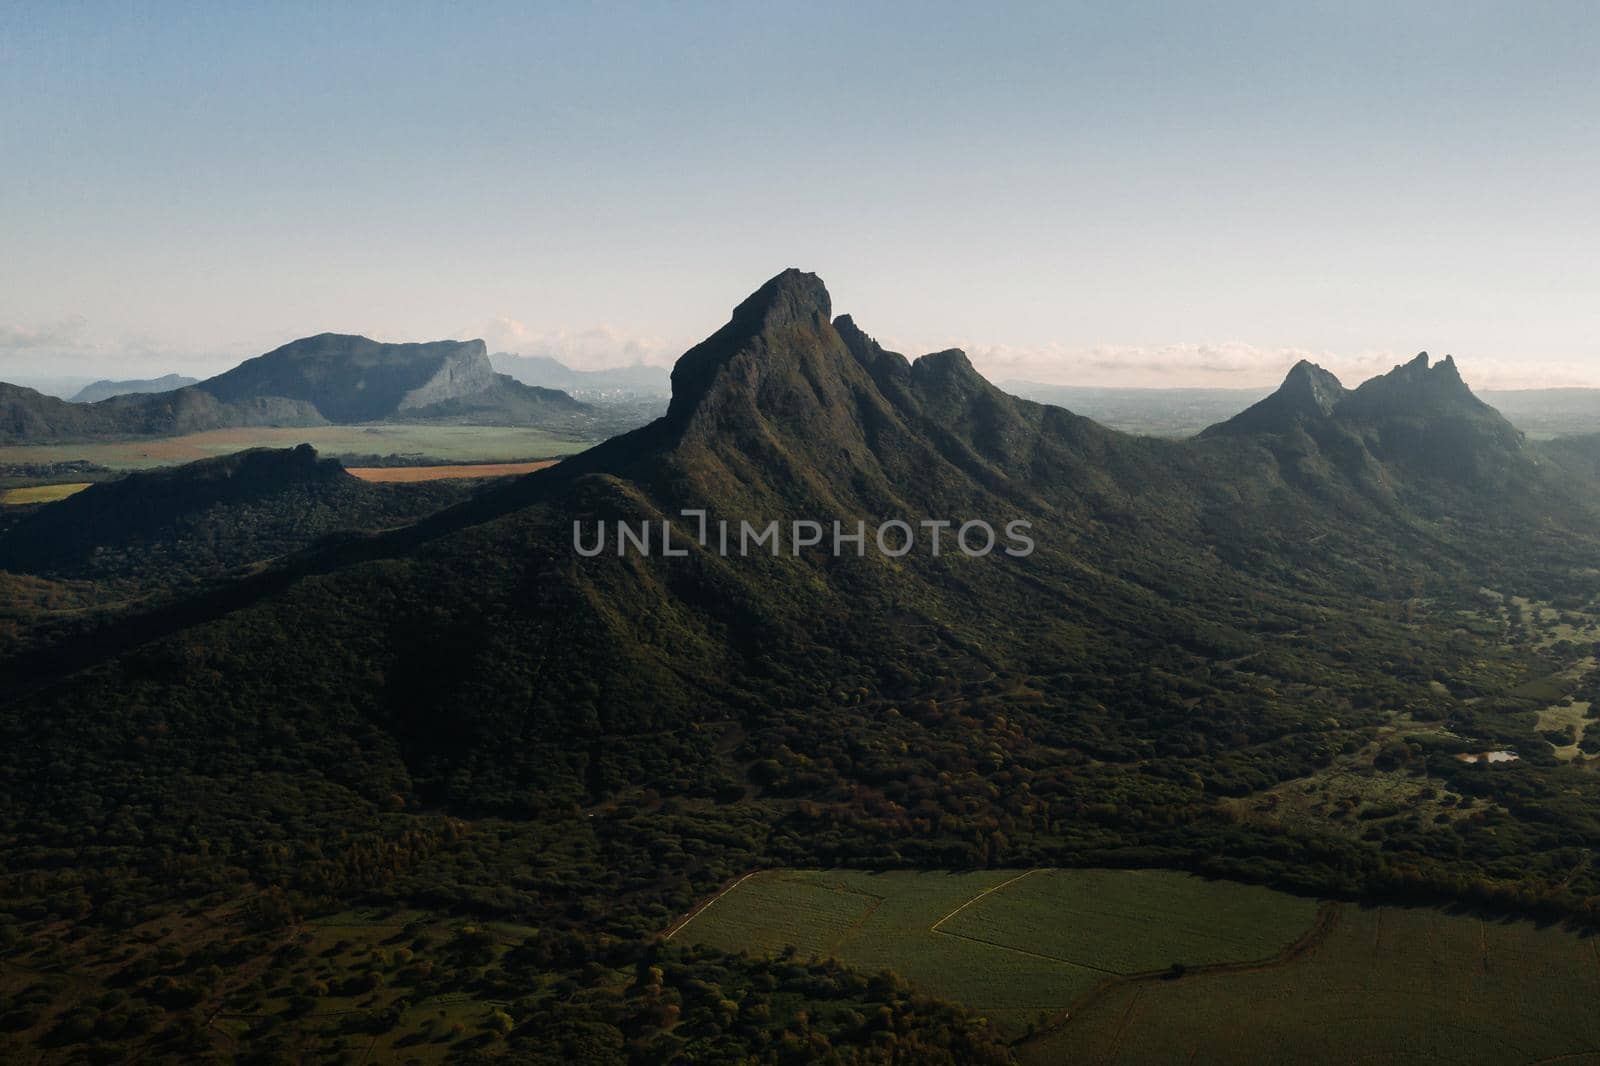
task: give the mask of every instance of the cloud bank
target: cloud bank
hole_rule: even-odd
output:
[[[1304,358],[1334,373],[1347,386],[1352,387],[1411,359],[1417,352],[1388,349],[1347,353],[1291,347],[1267,347],[1231,342],[1213,344],[1177,343],[1155,346],[1105,345],[1077,348],[1060,345],[1024,346],[957,343],[930,346],[908,346],[899,350],[921,352],[950,347],[964,348],[977,369],[993,381],[1024,380],[1051,384],[1108,387],[1197,388],[1269,388],[1277,385],[1295,363]],[[1510,389],[1584,386],[1600,388],[1600,367],[1585,363],[1534,362],[1490,357],[1459,357],[1455,358],[1468,385],[1482,389]],[[1429,353],[1434,359],[1450,354],[1442,350]]]
[[[520,355],[552,357],[574,370],[599,370],[639,364],[670,367],[683,349],[660,337],[631,333],[603,324],[581,329],[538,330],[508,316],[497,316],[478,332],[491,352],[507,352]]]

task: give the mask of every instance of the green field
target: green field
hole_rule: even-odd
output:
[[[1128,982],[1081,1006],[1063,1028],[1018,1050],[1023,1064],[1184,1062],[1191,1063],[1277,1062],[1600,1063],[1600,1016],[1592,1009],[1600,990],[1600,960],[1594,939],[1526,922],[1488,922],[1426,909],[1343,907],[1325,940],[1287,963],[1250,972],[1201,975],[1177,981]]]
[[[1600,940],[1558,928],[1409,908],[1324,904],[1262,888],[1161,871],[1065,870],[871,873],[837,871],[766,871],[749,877],[699,911],[672,933],[673,939],[759,953],[831,957],[866,973],[891,968],[930,994],[966,1004],[1020,1039],[1014,1050],[1023,1066],[1064,1063],[1403,1062],[1600,1064]]]
[[[118,470],[143,469],[177,464],[254,447],[285,448],[308,442],[324,455],[394,455],[454,461],[483,460],[506,461],[556,457],[581,451],[595,443],[525,427],[438,424],[375,424],[291,428],[269,427],[217,430],[166,438],[68,444],[0,446],[0,463],[39,464],[83,460]]]
[[[1209,882],[1191,875],[1164,871],[1011,870],[963,873],[820,871],[774,871],[754,875],[694,916],[673,937],[726,949],[776,954],[791,945],[801,957],[831,956],[861,971],[895,970],[932,994],[970,1006],[1016,1035],[1038,1020],[1053,1017],[1104,982],[1124,975],[1167,971],[1175,962],[1188,966],[1262,959],[1280,954],[1313,929],[1316,903],[1260,888]]]

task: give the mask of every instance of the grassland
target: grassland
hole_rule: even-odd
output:
[[[53,463],[80,459],[118,470],[145,469],[182,463],[254,447],[289,447],[308,442],[326,456],[406,456],[458,462],[477,460],[507,461],[554,457],[576,453],[594,443],[524,427],[462,425],[380,424],[290,428],[268,427],[210,431],[169,438],[71,444],[28,445],[0,447],[0,463]]]
[[[976,1008],[1018,1039],[1015,1051],[1021,1064],[1303,1062],[1600,1063],[1600,1018],[1590,1007],[1600,995],[1600,950],[1595,939],[1525,921],[1496,921],[1426,909],[1322,903],[1265,889],[1162,871],[1014,870],[961,873],[818,871],[768,871],[746,877],[673,931],[674,939],[757,953],[833,957],[862,971],[895,970],[925,991]]]
[[[0,505],[24,505],[54,502],[68,497],[88,487],[90,483],[84,482],[40,485],[9,489],[0,491]]]
[[[1210,883],[1188,874],[1160,871],[1007,871],[956,872],[771,871],[752,876],[698,913],[673,936],[726,949],[775,954],[792,947],[799,957],[833,957],[866,973],[893,969],[930,993],[974,1007],[1014,1035],[1051,1018],[1107,980],[1170,968],[1262,959],[1281,953],[1314,927],[1317,906],[1310,901],[1250,886]]]
[[[1427,910],[1344,906],[1324,939],[1279,965],[1238,972],[1199,974],[1172,981],[1147,980],[1118,983],[1076,1007],[1064,1027],[1017,1049],[1023,1064],[1184,1062],[1188,1063],[1301,1062],[1600,1063],[1600,1017],[1591,1008],[1600,992],[1600,959],[1593,939],[1525,922],[1496,923]]]

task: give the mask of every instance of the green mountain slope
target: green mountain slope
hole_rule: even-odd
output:
[[[55,675],[17,670],[0,714],[0,770],[14,789],[3,829],[10,889],[30,914],[53,915],[87,892],[103,912],[270,895],[276,920],[365,900],[465,910],[637,946],[716,885],[753,866],[1173,865],[1331,893],[1466,899],[1589,917],[1600,879],[1581,859],[1600,839],[1600,814],[1581,764],[1559,760],[1537,727],[1535,678],[1586,676],[1578,643],[1526,641],[1501,615],[1500,592],[1586,612],[1597,604],[1595,496],[1576,456],[1559,463],[1429,376],[1415,405],[1408,371],[1262,430],[1217,432],[1190,443],[1133,438],[994,389],[956,350],[909,360],[878,345],[832,305],[816,276],[786,270],[738,305],[727,324],[679,359],[665,418],[400,530],[333,546],[122,635]],[[795,521],[909,525],[917,547],[902,555],[792,548]],[[1377,775],[1410,801],[1357,816],[1299,799],[1335,775]],[[959,524],[1027,521],[1032,553],[968,555],[952,542]],[[781,547],[721,553],[716,529],[775,521]],[[649,526],[654,550],[575,550],[618,522]],[[1455,756],[1510,745],[1522,761],[1490,770]],[[664,519],[681,556],[661,552]]]

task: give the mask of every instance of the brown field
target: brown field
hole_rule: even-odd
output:
[[[259,427],[204,431],[177,437],[114,441],[0,446],[0,463],[44,463],[85,460],[120,471],[169,466],[255,447],[288,448],[307,442],[325,456],[397,455],[408,460],[443,460],[454,463],[484,461],[518,463],[533,457],[557,457],[578,452],[597,442],[560,436],[533,427],[430,424],[385,423],[304,427]]]
[[[364,480],[375,482],[415,482],[446,479],[496,477],[525,474],[554,465],[558,460],[544,460],[535,462],[395,467],[349,467],[348,472]]]

